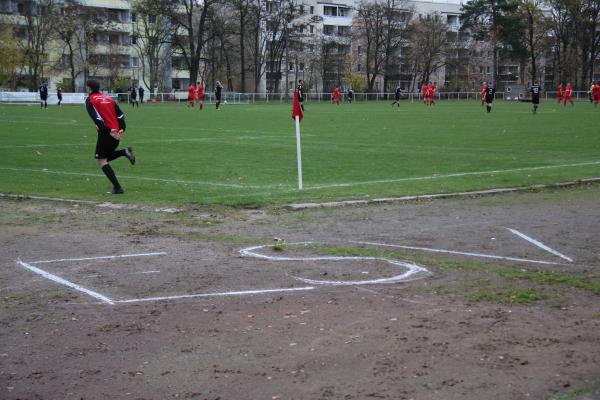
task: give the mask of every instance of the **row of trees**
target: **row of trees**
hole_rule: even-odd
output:
[[[498,80],[498,66],[502,60],[511,60],[521,65],[521,81],[542,79],[550,73],[556,81],[570,81],[582,88],[593,79],[595,62],[600,50],[600,0],[502,0],[469,0],[463,7],[459,32],[452,32],[445,17],[435,13],[417,17],[408,0],[363,0],[355,6],[351,35],[325,35],[313,28],[319,26],[320,18],[308,12],[307,7],[293,0],[132,0],[130,38],[128,38],[130,20],[109,10],[82,6],[77,0],[21,0],[18,15],[4,16],[0,22],[0,77],[2,85],[13,88],[24,83],[33,91],[38,87],[43,76],[58,72],[69,75],[66,89],[75,91],[76,80],[103,72],[113,84],[129,75],[124,57],[132,52],[139,61],[138,77],[148,88],[161,87],[174,68],[189,70],[190,82],[202,78],[211,83],[219,79],[233,90],[262,92],[261,82],[266,82],[268,90],[281,91],[282,80],[286,85],[302,76],[309,87],[319,84],[324,91],[344,80],[360,87],[362,78],[367,91],[373,91],[378,77],[383,77],[384,90],[391,90],[399,80],[429,81],[432,74],[444,67],[455,72],[455,77],[469,75],[481,49],[490,49],[493,80]],[[123,36],[118,40],[105,41],[103,51],[99,50],[99,36],[113,31]]]

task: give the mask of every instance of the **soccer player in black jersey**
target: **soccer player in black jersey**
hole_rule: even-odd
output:
[[[531,92],[531,96],[533,108],[533,114],[536,114],[539,106],[541,89],[537,81],[535,81],[530,90]]]
[[[57,92],[58,106],[61,106],[62,100],[63,99],[62,94],[62,90],[59,86],[57,89]]]
[[[302,80],[298,80],[298,85],[296,89],[298,93],[298,100],[301,106],[302,110],[303,111],[304,111],[304,107],[303,103],[304,99],[304,91],[303,87]]]
[[[48,87],[46,82],[44,82],[39,88],[40,100],[40,104],[41,108],[46,109],[47,109],[48,88]]]
[[[136,85],[132,85],[129,90],[130,102],[134,108],[137,105],[139,109],[139,104],[137,100],[137,90],[135,86]]]
[[[488,113],[490,113],[492,108],[492,104],[495,97],[495,88],[492,81],[490,81],[487,86],[486,92],[485,95],[486,109]]]
[[[222,91],[223,87],[220,81],[216,81],[215,89],[214,89],[216,104],[216,110],[220,110],[221,99],[222,95]]]
[[[392,108],[396,103],[399,108],[400,104],[401,92],[400,86],[397,86],[396,90],[395,91],[395,100],[392,104]]]

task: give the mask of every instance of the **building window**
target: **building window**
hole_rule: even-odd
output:
[[[489,74],[490,74],[491,69],[490,66],[487,66],[486,69],[486,73]]]
[[[314,6],[310,6],[310,14],[314,14]]]
[[[362,64],[359,63],[357,66],[357,71],[360,72],[362,71]]]
[[[336,16],[338,15],[337,11],[338,11],[337,7],[328,6],[324,6],[324,15],[327,16]]]
[[[304,71],[304,63],[299,63],[299,71]]]
[[[156,23],[156,15],[150,15],[149,18],[149,23],[153,24]]]
[[[341,17],[349,17],[350,15],[350,8],[339,8],[338,11],[338,15]]]
[[[357,49],[358,54],[362,54],[362,46],[358,46]]]
[[[335,26],[330,25],[324,25],[323,28],[323,33],[326,35],[333,35]]]
[[[293,71],[295,70],[294,65],[294,63],[289,63],[289,67],[288,69],[289,71]]]
[[[131,38],[131,44],[135,44],[133,45],[137,44],[137,37],[136,35],[132,35]]]
[[[132,65],[132,67],[136,68],[139,67],[139,59],[136,57],[132,57],[131,61]]]
[[[300,5],[299,10],[300,14],[304,14],[304,5]]]
[[[310,25],[310,32],[311,34],[314,33],[314,26],[312,25]]]
[[[136,13],[132,12],[131,15],[131,20],[132,22],[136,22]]]
[[[338,35],[343,36],[349,36],[350,34],[350,26],[338,26]]]

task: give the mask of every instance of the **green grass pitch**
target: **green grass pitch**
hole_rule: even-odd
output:
[[[492,114],[486,114],[477,101],[442,101],[429,109],[418,103],[403,102],[399,108],[392,108],[389,101],[336,106],[322,103],[307,103],[302,128],[302,146],[304,190],[297,190],[296,142],[290,104],[225,105],[217,112],[211,104],[201,111],[180,105],[147,105],[134,109],[127,105],[121,105],[126,115],[128,129],[121,145],[134,147],[138,162],[133,167],[123,158],[111,162],[126,192],[117,197],[104,194],[112,188],[94,160],[96,131],[83,106],[51,106],[45,111],[38,106],[0,105],[0,192],[42,195],[78,199],[170,205],[205,204],[252,206],[295,202],[370,198],[461,191],[566,181],[600,176],[600,110],[581,100],[574,108],[558,106],[552,101],[543,102],[537,115],[531,113],[531,104],[496,101]]]

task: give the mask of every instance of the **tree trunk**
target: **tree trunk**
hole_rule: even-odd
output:
[[[240,85],[241,86],[240,91],[244,92],[246,91],[245,78],[246,80],[245,71],[245,48],[244,44],[245,32],[245,12],[242,10],[243,4],[240,8],[240,34],[239,38],[240,42],[240,76],[241,80]]]

